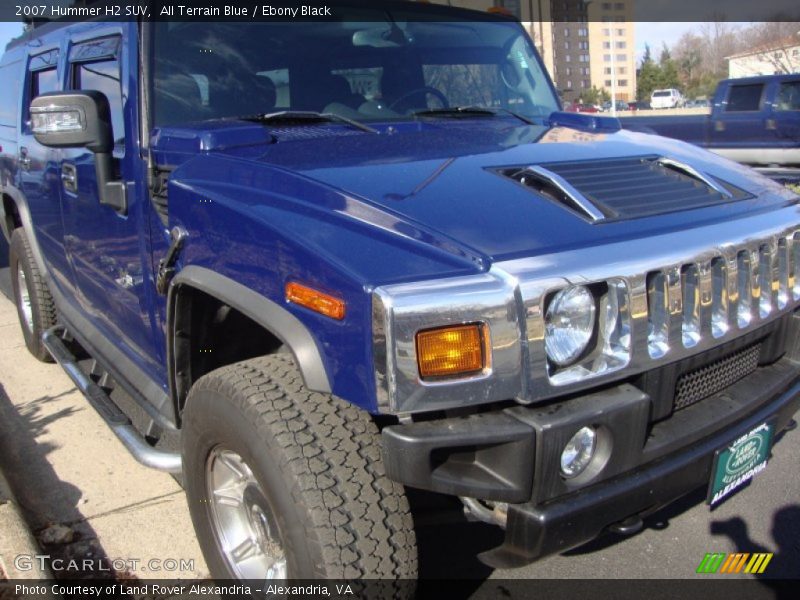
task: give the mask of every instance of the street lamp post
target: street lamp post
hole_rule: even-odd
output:
[[[615,47],[614,22],[610,22],[610,26],[611,66],[611,112],[612,116],[616,116],[616,78],[615,55]]]

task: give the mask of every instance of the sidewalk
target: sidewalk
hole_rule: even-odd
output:
[[[34,563],[32,568],[28,569],[18,568],[14,557],[21,555],[30,556],[39,553],[38,546],[30,533],[10,490],[1,471],[0,474],[0,531],[2,535],[0,539],[0,582],[4,579],[43,579],[51,577],[49,570],[40,568],[39,563]]]
[[[56,565],[67,567],[70,560],[90,560],[95,569],[107,569],[99,576],[110,577],[112,568],[126,578],[196,578],[208,575],[191,523],[183,491],[170,475],[141,467],[117,440],[57,365],[39,363],[26,352],[14,305],[0,293],[0,468],[16,501],[14,513],[21,516],[37,540],[41,553],[62,561],[52,566],[55,577],[74,577],[76,573],[59,572]],[[8,504],[0,507],[0,552],[8,570],[14,555],[32,553],[30,536],[26,536],[20,518],[11,516]]]

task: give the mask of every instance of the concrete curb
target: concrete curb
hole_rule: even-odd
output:
[[[0,582],[4,579],[23,579],[30,580],[53,579],[52,575],[48,569],[41,569],[38,561],[32,560],[32,569],[24,571],[15,568],[15,557],[22,555],[33,556],[41,553],[40,549],[29,531],[26,523],[21,514],[19,506],[13,496],[9,486],[1,471],[0,473],[0,533]]]

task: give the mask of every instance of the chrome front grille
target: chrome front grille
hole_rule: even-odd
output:
[[[526,384],[519,399],[530,402],[571,393],[635,375],[709,350],[758,328],[796,308],[800,299],[800,210],[791,205],[782,210],[732,222],[713,224],[695,229],[529,259],[522,259],[496,264],[492,269],[516,280],[522,301],[527,339]],[[544,352],[544,308],[549,297],[571,284],[597,285],[612,281],[617,292],[617,306],[626,309],[620,320],[626,327],[614,352],[608,352],[600,326],[597,347],[588,351],[576,364],[565,367],[553,366]]]
[[[756,321],[763,321],[778,311],[785,309],[789,302],[800,299],[800,289],[795,279],[800,238],[793,234],[753,244],[746,248],[729,247],[718,255],[705,255],[702,261],[685,263],[647,272],[648,354],[654,360],[666,356],[674,347],[693,348],[705,337],[723,339],[733,331],[748,329]]]
[[[776,207],[740,218],[700,224],[694,228],[599,244],[593,247],[554,250],[552,254],[495,262],[487,273],[381,286],[373,291],[373,323],[376,394],[381,412],[408,413],[516,399],[523,403],[536,402],[619,381],[709,351],[756,330],[796,309],[800,303],[800,208],[790,192],[771,188],[760,191],[759,202],[775,202]],[[478,320],[489,325],[492,363],[491,372],[447,382],[426,382],[419,379],[414,334],[422,329]],[[592,348],[567,367],[550,365],[545,352],[544,308],[556,292],[576,283],[591,287],[598,304],[598,323]],[[703,380],[701,389],[712,379]]]

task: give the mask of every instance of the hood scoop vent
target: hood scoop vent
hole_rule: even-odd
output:
[[[743,190],[721,181],[687,164],[670,158],[657,156],[646,156],[617,159],[548,163],[541,165],[503,168],[496,170],[502,175],[563,206],[591,223],[631,219],[705,207],[753,197]]]

